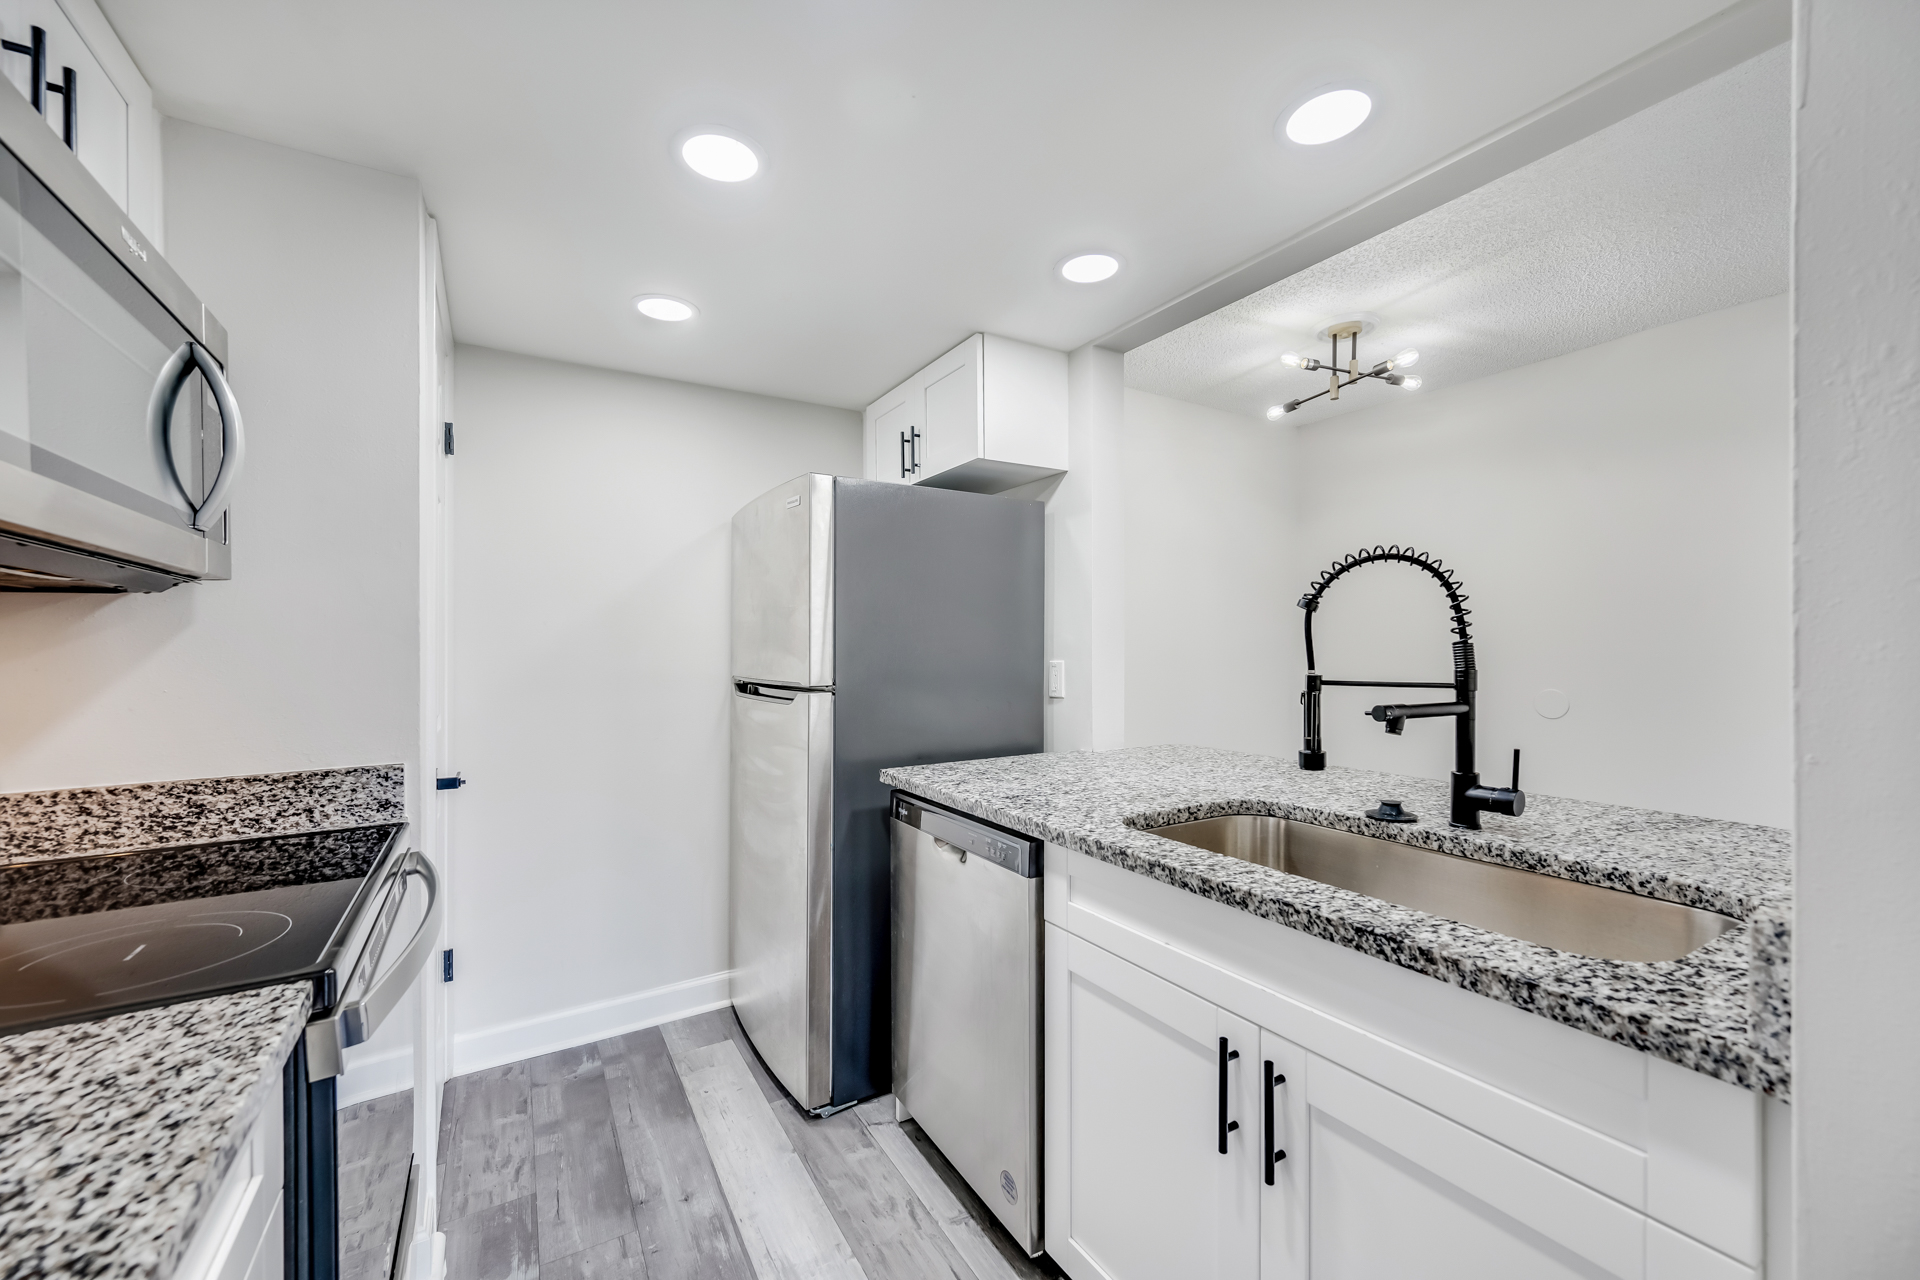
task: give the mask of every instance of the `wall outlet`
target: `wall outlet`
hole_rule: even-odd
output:
[[[1066,664],[1064,660],[1049,660],[1047,664],[1047,696],[1052,699],[1063,699],[1067,696],[1066,689]]]

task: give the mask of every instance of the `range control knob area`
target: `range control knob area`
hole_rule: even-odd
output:
[[[1376,808],[1366,811],[1366,816],[1378,821],[1396,823],[1412,823],[1418,821],[1418,815],[1406,810],[1403,801],[1396,799],[1386,799],[1382,798]]]

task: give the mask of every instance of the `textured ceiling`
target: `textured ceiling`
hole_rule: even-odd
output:
[[[440,225],[455,332],[465,342],[826,403],[858,407],[977,329],[1069,350],[1102,335],[1539,108],[1726,8],[1729,0],[1616,0],[1588,5],[1520,0],[1367,0],[1335,10],[1301,0],[624,0],[101,0],[168,115],[417,178]],[[1372,89],[1376,114],[1353,136],[1320,149],[1277,143],[1273,125],[1294,104],[1333,81]],[[691,176],[670,153],[677,134],[712,125],[746,134],[767,156],[761,176],[727,189]],[[1053,274],[1061,258],[1092,249],[1120,254],[1125,270],[1100,286],[1069,286]],[[639,319],[629,299],[647,291],[679,295],[700,307],[698,320],[677,327]]]
[[[1246,415],[1325,387],[1327,376],[1284,367],[1277,359],[1287,349],[1327,359],[1327,345],[1312,336],[1328,318],[1358,312],[1378,315],[1381,327],[1360,342],[1363,367],[1411,345],[1421,351],[1419,392],[1367,383],[1299,410],[1286,421],[1299,425],[1379,403],[1383,397],[1420,394],[1786,290],[1788,275],[1790,67],[1784,46],[1128,353],[1125,371],[1129,386]]]

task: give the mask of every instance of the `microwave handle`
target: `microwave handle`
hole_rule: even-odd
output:
[[[226,510],[231,487],[242,465],[244,450],[244,430],[236,400],[217,362],[202,345],[189,339],[176,350],[161,369],[150,400],[148,420],[150,438],[154,439],[175,481],[192,510],[191,527],[201,533]],[[169,444],[168,431],[173,408],[187,379],[197,368],[211,388],[222,423],[222,455],[220,467],[204,500],[195,505],[193,495],[181,477]]]

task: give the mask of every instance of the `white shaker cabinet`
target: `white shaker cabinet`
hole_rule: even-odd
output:
[[[1074,1280],[1126,1280],[1177,1275],[1270,1280],[1552,1280],[1760,1280],[1761,1105],[1750,1092],[1471,995],[1050,844],[1046,872],[1046,1249]],[[1222,1040],[1233,1057],[1220,1075]]]
[[[1046,1228],[1048,1252],[1078,1280],[1160,1280],[1176,1276],[1204,1280],[1250,1280],[1259,1275],[1258,1033],[1252,1025],[1090,944],[1048,926],[1048,1072],[1065,1090],[1049,1090]]]
[[[43,112],[52,131],[65,137],[65,84],[69,70],[75,85],[75,153],[91,174],[150,241],[160,242],[160,127],[150,88],[93,0],[0,0],[0,35],[10,44],[32,49],[37,27],[44,50]],[[0,73],[25,97],[32,101],[32,55],[10,49],[0,56]],[[57,91],[44,88],[46,82],[60,86]]]
[[[866,478],[988,493],[999,492],[1067,470],[1067,360],[1063,353],[992,335],[976,333],[866,408]]]
[[[1307,1088],[1311,1275],[1315,1280],[1371,1280],[1385,1276],[1419,1276],[1426,1280],[1587,1280],[1597,1276],[1643,1276],[1644,1216],[1323,1058],[1309,1063]]]
[[[281,1072],[271,1071],[260,1083],[257,1114],[193,1232],[171,1280],[282,1280],[284,1272],[284,1178],[282,1086]]]

